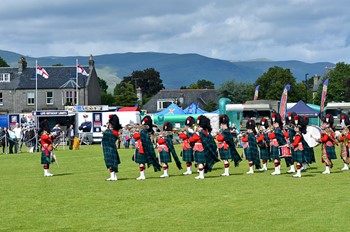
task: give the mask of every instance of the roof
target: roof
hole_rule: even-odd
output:
[[[46,79],[40,75],[37,75],[37,89],[47,89],[70,88],[74,88],[76,80],[76,66],[51,66],[49,67],[43,67],[49,75],[49,78]],[[9,83],[3,82],[2,81],[0,89],[36,89],[36,67],[28,67],[23,70],[22,74],[18,72],[18,68],[0,68],[0,73],[10,73],[10,78],[11,78]],[[81,74],[78,74],[78,81],[79,89],[87,84],[87,77]],[[89,74],[89,67],[83,67]],[[71,83],[74,82],[74,84]]]
[[[154,115],[157,115],[155,116],[166,115],[172,115],[185,114],[185,113],[180,107],[173,103],[171,104],[165,109],[161,111]]]
[[[183,110],[186,114],[200,114],[209,113],[205,111],[198,107],[200,106],[193,103],[190,104],[190,105]]]
[[[199,106],[202,107],[206,105],[207,101],[211,100],[215,102],[218,102],[220,98],[218,91],[215,89],[179,89],[175,90],[161,90],[147,102],[142,108],[148,111],[146,112],[153,113],[157,112],[157,101],[161,99],[174,99],[172,100],[183,98],[182,108],[188,106],[192,103],[198,104],[199,102]]]
[[[140,111],[140,108],[138,107],[123,107],[119,109],[118,108],[118,112],[123,111]]]
[[[290,112],[294,112],[299,115],[301,115],[312,116],[317,117],[319,112],[313,109],[307,105],[301,100],[299,102],[289,109],[287,110],[288,114]]]

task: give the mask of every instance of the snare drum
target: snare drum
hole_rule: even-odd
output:
[[[281,158],[292,157],[291,151],[289,147],[286,145],[282,146],[281,145],[280,150]]]

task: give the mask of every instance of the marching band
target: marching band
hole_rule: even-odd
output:
[[[237,167],[244,157],[248,161],[249,171],[245,174],[254,174],[254,167],[263,173],[267,171],[268,162],[274,162],[274,171],[270,174],[273,176],[281,174],[281,160],[285,158],[287,166],[291,168],[286,172],[296,178],[302,178],[302,171],[306,171],[308,165],[316,162],[314,151],[315,145],[320,145],[322,151],[321,160],[325,165],[325,171],[321,174],[330,174],[333,166],[333,160],[337,159],[335,147],[340,143],[340,155],[344,165],[342,171],[349,170],[350,158],[350,135],[349,131],[350,117],[342,114],[340,122],[343,127],[341,132],[333,132],[334,118],[328,114],[322,119],[322,125],[310,134],[308,130],[314,127],[308,125],[310,120],[305,116],[300,116],[293,112],[287,114],[284,121],[278,113],[272,113],[270,126],[267,119],[263,118],[258,125],[253,119],[249,119],[246,126],[247,131],[240,134],[243,151],[242,155],[238,154],[230,129],[230,119],[225,113],[219,116],[220,131],[213,136],[209,117],[201,115],[196,119],[190,116],[185,120],[185,130],[175,131],[171,122],[164,122],[163,131],[154,135],[154,125],[150,116],[146,116],[141,120],[141,126],[134,132],[135,145],[132,160],[139,165],[140,175],[136,180],[146,180],[145,167],[153,166],[155,172],[163,170],[163,174],[159,177],[164,178],[169,177],[168,164],[174,160],[178,169],[182,169],[182,165],[173,145],[173,135],[177,135],[182,143],[181,156],[186,165],[186,170],[182,175],[189,175],[193,173],[192,167],[194,162],[198,175],[194,179],[204,179],[206,173],[211,171],[215,163],[223,161],[224,173],[219,176],[225,177],[230,176],[230,161]],[[103,131],[102,145],[106,166],[112,176],[106,180],[117,180],[116,174],[120,160],[115,143],[120,127],[117,115],[111,115],[108,129]],[[50,164],[56,160],[52,153],[52,141],[49,133],[45,130],[40,138],[42,150],[41,162],[44,167],[44,176],[53,176],[49,170]],[[152,138],[156,136],[156,149],[159,155],[156,155]]]

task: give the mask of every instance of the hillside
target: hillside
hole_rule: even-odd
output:
[[[322,75],[326,66],[334,66],[336,65],[328,62],[310,63],[306,63],[299,61],[275,61],[265,60],[243,61],[232,62],[230,61],[211,58],[196,54],[172,54],[164,53],[145,52],[141,53],[122,53],[99,55],[94,57],[96,67],[99,77],[105,80],[109,86],[110,90],[125,76],[131,75],[134,70],[143,70],[147,68],[153,68],[159,71],[166,89],[177,89],[184,85],[187,86],[201,79],[212,81],[218,89],[224,81],[235,80],[238,82],[253,82],[271,67],[278,66],[284,68],[289,68],[296,78],[298,82],[304,80],[306,72],[310,74],[309,77],[315,74]],[[11,67],[16,67],[20,56],[24,56],[27,60],[29,66],[34,66],[36,58],[41,66],[49,66],[59,63],[68,66],[74,66],[77,58],[79,63],[86,67],[88,63],[89,56],[79,57],[42,57],[34,58],[12,52],[0,50],[0,55]]]

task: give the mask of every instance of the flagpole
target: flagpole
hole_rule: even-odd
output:
[[[78,67],[77,69],[78,65],[78,59],[76,59],[76,67],[75,65],[76,71],[76,103],[77,107],[79,105],[78,102],[79,104],[79,99],[78,95],[79,97],[78,90]]]
[[[37,92],[37,59],[36,61],[36,65],[35,69],[36,77],[35,75],[36,82],[35,97],[35,111],[37,111],[37,97],[38,99]]]

